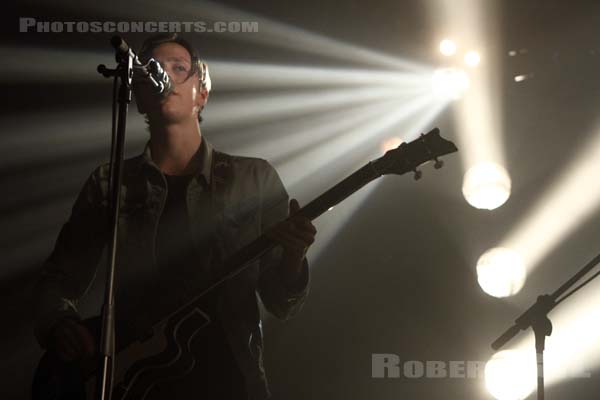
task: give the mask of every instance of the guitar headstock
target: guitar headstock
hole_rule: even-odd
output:
[[[454,143],[445,139],[440,136],[440,130],[437,128],[434,129],[409,143],[403,143],[396,148],[386,152],[385,155],[373,162],[374,167],[380,174],[403,174],[411,171],[415,172],[415,179],[421,178],[421,172],[417,168],[426,162],[433,161],[436,169],[442,168],[443,164],[439,157],[459,151]]]

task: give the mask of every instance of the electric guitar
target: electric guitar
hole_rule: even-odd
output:
[[[211,322],[209,316],[204,313],[199,305],[205,294],[222,282],[238,274],[250,264],[276,245],[264,235],[254,240],[225,261],[222,271],[231,271],[208,288],[199,293],[190,301],[154,326],[148,338],[130,343],[120,343],[115,352],[114,388],[112,398],[116,400],[145,399],[159,382],[184,376],[192,370],[195,361],[190,348],[191,340],[206,326]],[[396,148],[388,151],[380,158],[370,162],[303,207],[298,213],[312,220],[318,217],[370,182],[386,174],[400,175],[414,171],[415,180],[421,177],[420,165],[432,161],[436,169],[441,168],[443,164],[439,157],[456,152],[456,146],[440,136],[439,129],[435,129],[411,142],[402,144]],[[54,352],[48,350],[41,359],[34,377],[32,394],[34,399],[57,400],[93,398],[98,361],[91,360],[69,363],[62,362]],[[99,318],[83,321],[93,333],[99,333]]]

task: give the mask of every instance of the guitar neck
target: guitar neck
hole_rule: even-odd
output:
[[[299,214],[313,220],[341,202],[354,193],[372,181],[381,176],[376,170],[372,162],[370,162],[343,180],[309,203],[299,211]]]

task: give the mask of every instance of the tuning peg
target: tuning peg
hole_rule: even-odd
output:
[[[433,159],[435,160],[434,167],[436,169],[441,169],[443,167],[444,163],[441,159],[440,161],[437,157]]]
[[[422,171],[415,169],[414,171],[414,175],[413,177],[416,182],[418,180],[421,179],[422,175]]]
[[[107,68],[104,64],[100,64],[97,68],[97,72],[101,74],[106,78],[114,76],[117,74],[117,69],[111,69]]]

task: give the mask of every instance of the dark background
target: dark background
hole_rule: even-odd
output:
[[[475,210],[464,201],[461,192],[462,172],[459,157],[448,158],[445,169],[435,173],[429,168],[418,185],[408,177],[384,177],[371,194],[347,202],[357,208],[345,219],[343,205],[317,225],[339,224],[342,229],[311,258],[312,290],[300,316],[284,324],[269,318],[266,323],[266,366],[276,398],[297,399],[491,399],[478,379],[372,379],[371,353],[396,353],[403,360],[487,360],[493,353],[488,344],[541,292],[550,292],[599,250],[600,215],[595,213],[547,255],[524,288],[512,301],[497,300],[483,293],[476,282],[475,265],[480,254],[503,238],[576,155],[597,126],[600,89],[600,2],[593,0],[563,1],[511,0],[497,2],[499,34],[488,46],[502,56],[500,62],[503,139],[514,190],[508,203],[493,212]],[[91,59],[89,78],[71,83],[42,79],[36,74],[3,77],[2,132],[0,163],[3,261],[0,273],[2,328],[0,332],[0,398],[27,398],[31,375],[41,351],[32,336],[30,290],[81,185],[93,168],[107,158],[109,145],[110,83],[94,74],[95,63],[111,63],[107,34],[50,34],[18,33],[18,16],[55,20],[104,20],[135,19],[126,2],[87,4],[69,2],[47,3],[26,1],[14,4],[2,19],[4,66],[22,63],[24,73],[36,59],[22,59],[10,50],[15,47],[98,52],[98,59]],[[430,23],[424,1],[408,0],[374,2],[318,0],[295,2],[260,0],[251,2],[225,1],[227,5],[328,37],[404,58],[435,65],[438,34]],[[207,60],[266,62],[275,64],[343,67],[362,67],[360,58],[354,63],[306,55],[299,52],[212,34],[192,36]],[[548,388],[548,398],[596,399],[600,386],[595,369],[590,379],[572,381]],[[304,203],[352,171],[326,170],[289,191]],[[210,104],[202,133],[217,147],[226,151],[230,142],[244,139],[242,126],[226,127],[210,126]],[[140,152],[146,136],[132,107],[132,135],[128,142],[128,154]],[[448,139],[457,140],[452,114],[446,111],[434,121]],[[247,94],[231,89],[219,90],[217,81],[210,102],[223,103]],[[94,313],[99,282],[83,305],[84,312]],[[149,19],[154,11],[152,2],[139,9],[140,18]],[[535,78],[515,85],[514,74],[533,73]],[[508,50],[528,48],[527,56],[508,57]],[[203,6],[198,2],[197,13],[187,20],[203,20]],[[100,110],[100,119],[87,119],[89,109]],[[131,35],[131,42],[139,46],[143,36]],[[166,15],[153,15],[156,20],[177,20]],[[269,95],[258,91],[249,95]]]

